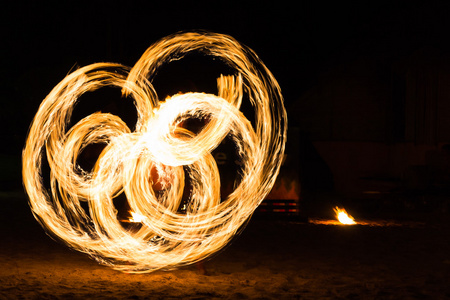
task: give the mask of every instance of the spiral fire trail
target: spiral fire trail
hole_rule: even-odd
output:
[[[207,32],[188,32],[169,36],[150,46],[132,69],[114,63],[97,63],[76,70],[61,81],[43,101],[32,123],[23,154],[23,179],[33,213],[47,231],[73,248],[88,254],[101,263],[126,272],[149,272],[193,263],[202,260],[224,247],[242,227],[273,186],[280,167],[286,138],[287,119],[279,86],[274,77],[253,51],[239,43],[230,36]],[[220,59],[235,70],[235,74],[218,78],[218,95],[199,93],[177,94],[161,102],[150,82],[160,66],[175,59],[180,59],[190,52],[198,52]],[[119,116],[107,113],[95,113],[87,116],[69,128],[73,109],[81,95],[103,87],[119,87],[124,95],[132,98],[137,112],[137,123],[133,132]],[[220,176],[217,165],[211,153],[227,136],[232,136],[241,162],[240,180],[232,193],[225,200],[220,197]],[[140,216],[141,226],[134,230],[126,229],[119,219],[112,200],[121,193],[125,194],[132,212]],[[92,170],[83,170],[78,163],[79,155],[90,144],[106,144]],[[183,121],[189,118],[207,120],[199,132],[192,132],[182,126]],[[239,109],[244,98],[251,103],[255,116],[254,127]],[[184,209],[180,210],[187,177],[191,183],[189,198]],[[50,168],[47,188],[42,167],[47,163]],[[87,202],[89,209],[83,209],[82,202]]]

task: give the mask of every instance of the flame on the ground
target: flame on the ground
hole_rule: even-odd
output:
[[[347,225],[351,225],[356,224],[356,223],[353,217],[347,213],[345,209],[337,207],[336,206],[333,210],[335,211],[337,219],[338,219],[340,223]]]

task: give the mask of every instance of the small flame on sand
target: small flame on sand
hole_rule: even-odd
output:
[[[143,222],[143,221],[145,218],[145,216],[143,216],[137,213],[130,211],[132,217],[128,220],[131,222],[135,223],[139,223]]]
[[[343,224],[347,225],[351,225],[356,224],[356,223],[353,217],[347,214],[347,213],[344,208],[340,209],[339,207],[337,207],[333,209],[335,211],[337,219]]]

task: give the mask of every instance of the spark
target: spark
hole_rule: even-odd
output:
[[[32,123],[23,153],[23,181],[34,216],[48,232],[76,250],[86,253],[101,263],[125,272],[148,272],[191,264],[204,259],[223,248],[243,226],[273,186],[281,164],[286,140],[287,120],[280,88],[272,74],[253,51],[227,35],[207,32],[186,32],[169,36],[150,46],[132,69],[113,63],[97,63],[83,67],[66,76],[44,99]],[[192,93],[174,95],[164,101],[160,101],[151,83],[159,66],[194,51],[219,58],[235,70],[235,74],[218,77],[218,94]],[[69,128],[73,109],[81,95],[103,87],[120,87],[123,94],[132,98],[136,107],[137,120],[134,132],[116,114],[96,113],[87,116]],[[231,136],[236,145],[242,166],[235,190],[225,199],[220,199],[220,176],[217,165],[211,153],[226,136]],[[124,192],[132,212],[141,217],[139,229],[128,230],[121,224],[112,200]],[[92,170],[81,170],[77,161],[81,152],[90,144],[106,144]],[[209,120],[197,134],[180,126],[180,121],[188,115]],[[244,99],[254,108],[255,120],[253,125],[239,109]],[[188,203],[182,203],[186,178],[191,183]],[[47,163],[50,168],[49,178],[44,178],[42,167]],[[82,202],[87,202],[89,209],[84,209]]]

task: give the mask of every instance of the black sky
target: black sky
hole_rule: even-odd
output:
[[[0,17],[3,23],[0,77],[3,93],[1,100],[2,106],[2,118],[24,112],[24,125],[16,130],[25,131],[39,104],[51,89],[73,68],[100,61],[110,61],[132,66],[148,46],[164,36],[181,30],[204,29],[229,34],[250,47],[261,57],[280,83],[287,105],[313,85],[317,76],[336,65],[364,55],[382,56],[387,60],[404,56],[423,46],[431,46],[447,51],[450,28],[449,13],[450,1],[336,1],[332,3],[322,1],[259,1],[254,4],[210,1],[205,4],[182,2],[178,4],[169,1],[154,5],[152,1],[94,1],[90,2],[72,1],[47,2],[37,1],[15,1],[2,10]]]

